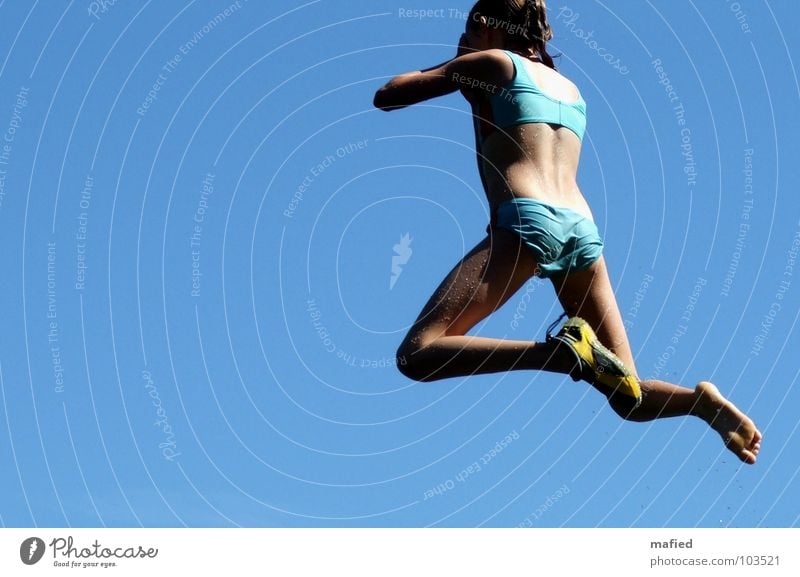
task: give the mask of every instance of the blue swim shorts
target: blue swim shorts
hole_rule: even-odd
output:
[[[556,207],[531,198],[514,198],[499,205],[492,226],[497,229],[509,230],[517,234],[530,249],[539,267],[538,275],[544,278],[576,272],[587,268],[602,255],[603,244],[596,226],[591,220],[568,208]]]

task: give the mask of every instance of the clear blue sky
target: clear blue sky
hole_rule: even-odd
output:
[[[581,0],[549,5],[557,64],[582,89],[590,116],[579,179],[605,240],[607,260],[641,373],[691,385],[710,378],[757,422],[765,437],[758,465],[743,467],[700,422],[679,419],[640,424],[622,422],[589,387],[555,375],[520,372],[420,384],[405,379],[391,364],[402,336],[442,276],[483,235],[488,213],[474,162],[469,109],[457,94],[389,115],[371,108],[373,91],[393,74],[435,65],[453,55],[470,2],[383,1],[250,2],[0,2],[0,237],[3,246],[0,312],[0,523],[5,526],[689,526],[794,526],[798,524],[798,316],[800,312],[800,180],[797,2],[790,0],[600,2]],[[477,330],[482,335],[538,339],[559,312],[550,285],[533,282]],[[405,256],[392,272],[396,244]],[[432,9],[426,19],[414,18],[414,9]]]

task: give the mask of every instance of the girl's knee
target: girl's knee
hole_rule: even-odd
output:
[[[400,373],[406,377],[413,380],[417,380],[416,375],[417,368],[413,360],[413,352],[407,345],[405,341],[404,341],[397,350],[396,355],[396,365]]]
[[[419,382],[429,382],[437,380],[436,374],[436,370],[431,368],[423,359],[424,351],[415,351],[409,354],[405,351],[398,350],[396,361],[397,367],[400,373],[407,378]]]
[[[442,362],[441,355],[437,354],[434,345],[436,337],[427,338],[423,335],[408,335],[396,352],[396,362],[398,370],[409,379],[421,382],[429,382],[439,380],[445,377],[442,372]]]
[[[396,353],[396,365],[401,374],[410,379],[421,382],[429,380],[423,360],[424,356],[424,346],[415,345],[408,336],[399,347]]]

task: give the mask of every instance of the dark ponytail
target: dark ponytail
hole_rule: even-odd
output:
[[[547,19],[545,0],[478,0],[470,12],[469,16],[470,26],[477,29],[480,17],[485,17],[490,27],[504,30],[507,36],[509,47],[521,52],[527,52],[527,56],[538,55],[544,64],[555,70],[555,65],[553,59],[547,51],[546,44],[554,35]]]
[[[530,40],[532,41],[544,64],[551,68],[556,69],[554,63],[546,48],[546,43],[552,39],[553,35],[552,29],[547,19],[545,0],[526,0],[525,5],[525,9],[527,13],[525,29],[529,31]]]

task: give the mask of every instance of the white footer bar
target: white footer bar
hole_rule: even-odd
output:
[[[800,575],[797,529],[352,529],[48,529],[0,529],[0,575],[81,575],[138,576],[183,575],[239,575],[383,577],[470,576],[567,575],[661,576],[682,575],[769,576]]]

